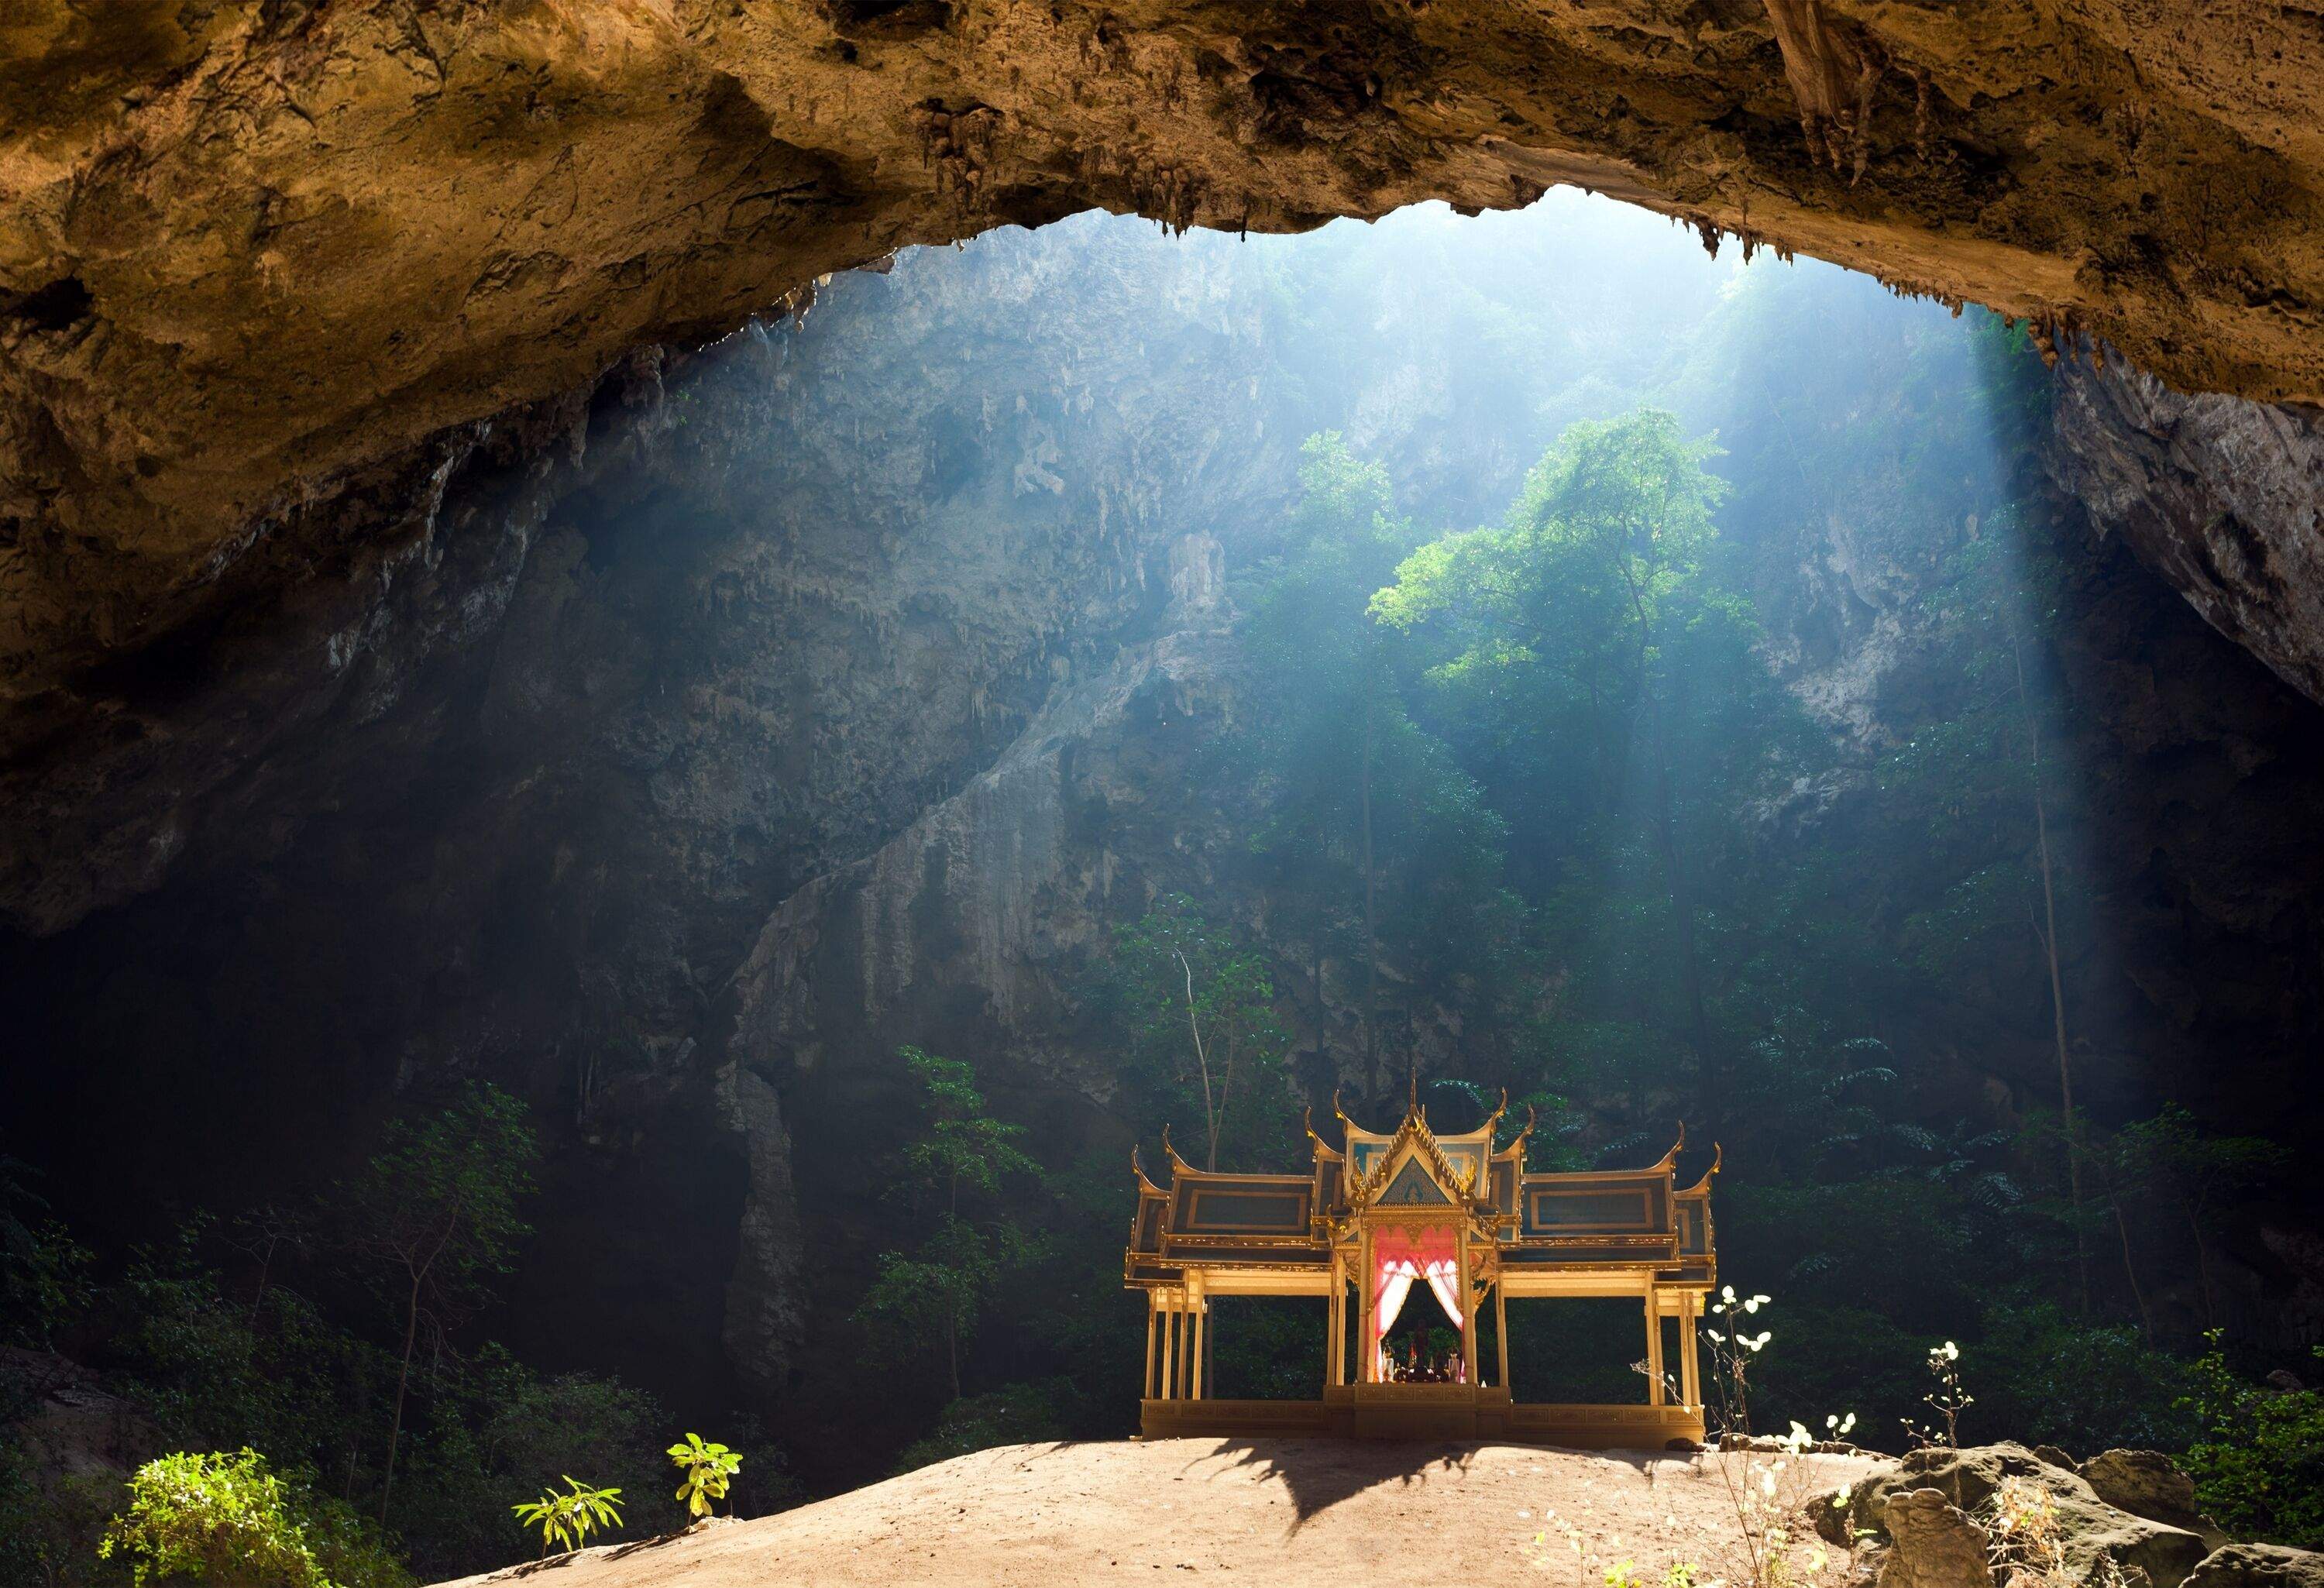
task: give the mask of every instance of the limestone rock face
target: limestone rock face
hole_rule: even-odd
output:
[[[690,345],[731,329],[828,272],[1008,222],[1037,224],[1092,206],[1222,228],[1290,229],[1436,197],[1474,208],[1517,205],[1554,183],[1582,183],[1713,229],[1874,270],[1897,284],[2098,333],[2172,383],[2268,400],[2324,400],[2324,41],[2298,7],[2223,0],[2195,23],[2137,5],[2059,8],[2021,0],[1924,8],[1844,0],[1517,8],[1485,3],[1195,5],[1157,0],[799,0],[799,4],[431,5],[24,1],[0,21],[0,753],[42,741],[51,692],[88,685],[91,669],[170,668],[184,637],[340,566],[425,540],[407,508],[498,417],[581,392],[635,347]]]
[[[1104,1105],[1118,1083],[1103,1049],[1075,1041],[1077,980],[1102,955],[1111,922],[1137,917],[1162,890],[1195,890],[1213,901],[1243,825],[1226,816],[1188,776],[1194,760],[1231,717],[1240,679],[1236,645],[1200,608],[1179,608],[1190,626],[1125,651],[1111,665],[1058,692],[990,768],[869,857],[814,881],[773,910],[735,976],[733,1061],[741,1075],[778,1080],[821,1120],[862,1119],[909,1106],[893,1052],[927,1030],[943,1029],[948,1055],[974,1058],[1022,1111],[1065,1120]],[[772,1351],[742,1351],[734,1298],[768,1290],[761,1276],[783,1268],[781,1235],[812,1221],[819,1288],[847,1295],[871,1279],[864,1254],[836,1235],[854,1209],[878,1201],[881,1168],[838,1134],[807,1132],[790,1146],[816,1205],[803,1213],[789,1183],[751,1183],[728,1309],[729,1343],[747,1380],[761,1391],[780,1388],[779,1368],[797,1353],[844,1353],[852,1324],[837,1308],[792,1314]]]
[[[2247,649],[2312,699],[2324,700],[2324,410],[2182,394],[2146,374],[2110,362],[2098,372],[2077,364],[2062,367],[2052,457],[2060,485],[2082,499],[2097,520],[2118,531],[2217,629]]]
[[[2118,1510],[2200,1535],[2215,1549],[2229,1542],[2225,1534],[2199,1512],[2193,1481],[2164,1454],[2153,1451],[2116,1449],[2104,1452],[2080,1464],[2079,1473],[2103,1502]]]
[[[2230,1544],[2215,1551],[2200,1564],[2187,1580],[2190,1588],[2324,1588],[2324,1554],[2265,1544]]]

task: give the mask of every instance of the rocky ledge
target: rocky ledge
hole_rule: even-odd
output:
[[[1808,1508],[1818,1531],[1830,1544],[1856,1552],[1852,1580],[1884,1588],[2324,1588],[2324,1555],[2271,1545],[2234,1542],[2197,1511],[2193,1483],[2163,1454],[2146,1451],[2112,1450],[2079,1463],[2061,1450],[2005,1444],[1956,1450],[1940,1447],[1917,1450],[1868,1480],[1825,1494]]]

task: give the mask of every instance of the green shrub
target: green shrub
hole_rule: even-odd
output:
[[[2180,1450],[2198,1436],[2199,1428],[2184,1404],[2194,1385],[2187,1362],[2144,1344],[2135,1324],[2098,1324],[2074,1316],[2054,1304],[1995,1305],[1983,1313],[1974,1365],[1979,1404],[1980,1436],[2004,1436],[2027,1444],[2050,1444],[2083,1456],[2111,1447]]]
[[[994,1446],[1053,1440],[1064,1436],[1061,1403],[1070,1393],[1070,1387],[1061,1380],[1009,1385],[991,1392],[957,1399],[945,1407],[935,1431],[904,1449],[893,1470],[899,1474]]]
[[[584,1547],[590,1533],[601,1528],[610,1530],[622,1526],[621,1489],[591,1487],[566,1474],[567,1492],[559,1493],[553,1487],[544,1491],[537,1501],[518,1503],[511,1508],[520,1523],[527,1528],[539,1528],[542,1536],[542,1556],[547,1556],[552,1543],[570,1551]]]
[[[686,1503],[690,1518],[703,1518],[712,1515],[714,1501],[727,1498],[731,1480],[739,1471],[743,1457],[722,1443],[703,1441],[697,1434],[688,1432],[684,1442],[669,1446],[666,1454],[685,1475],[675,1497]]]
[[[332,1588],[282,1482],[254,1450],[226,1454],[175,1453],[146,1463],[129,1480],[129,1510],[113,1519],[97,1552],[103,1559],[124,1554],[131,1560],[134,1583],[182,1576],[200,1578],[217,1588]]]
[[[468,1575],[504,1561],[508,1546],[507,1497],[552,1473],[586,1472],[631,1495],[651,1496],[665,1471],[666,1418],[651,1395],[615,1380],[578,1374],[541,1377],[499,1346],[487,1344],[470,1361],[448,1369],[433,1386],[409,1440],[405,1478],[398,1482],[397,1527],[415,1572],[430,1580]],[[642,1514],[640,1521],[657,1529],[662,1522]]]
[[[2196,1391],[2183,1403],[2200,1422],[2202,1434],[2183,1457],[2204,1510],[2236,1537],[2312,1549],[2324,1548],[2324,1394],[2313,1390],[2280,1390],[2244,1380],[2228,1366],[2216,1330],[2209,1335],[2212,1348],[2192,1366]]]

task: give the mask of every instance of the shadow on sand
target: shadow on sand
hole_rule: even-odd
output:
[[[1485,1445],[1475,1443],[1251,1436],[1185,1442],[1209,1445],[1188,1467],[1225,1460],[1237,1469],[1256,1469],[1263,1480],[1279,1481],[1292,1496],[1296,1515],[1292,1531],[1337,1503],[1372,1490],[1391,1485],[1408,1490],[1425,1489],[1433,1480],[1455,1476],[1467,1471]],[[1556,1452],[1561,1454],[1580,1454],[1629,1469],[1649,1486],[1655,1480],[1656,1463],[1672,1458],[1662,1453],[1639,1451]]]

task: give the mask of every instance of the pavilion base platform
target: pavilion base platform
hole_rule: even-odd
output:
[[[1502,1442],[1589,1450],[1662,1450],[1702,1443],[1706,1429],[1701,1408],[1677,1405],[1516,1404],[1501,1389],[1452,1384],[1360,1383],[1329,1388],[1324,1399],[1311,1401],[1150,1398],[1141,1401],[1141,1432],[1145,1437],[1324,1436],[1425,1441]]]

